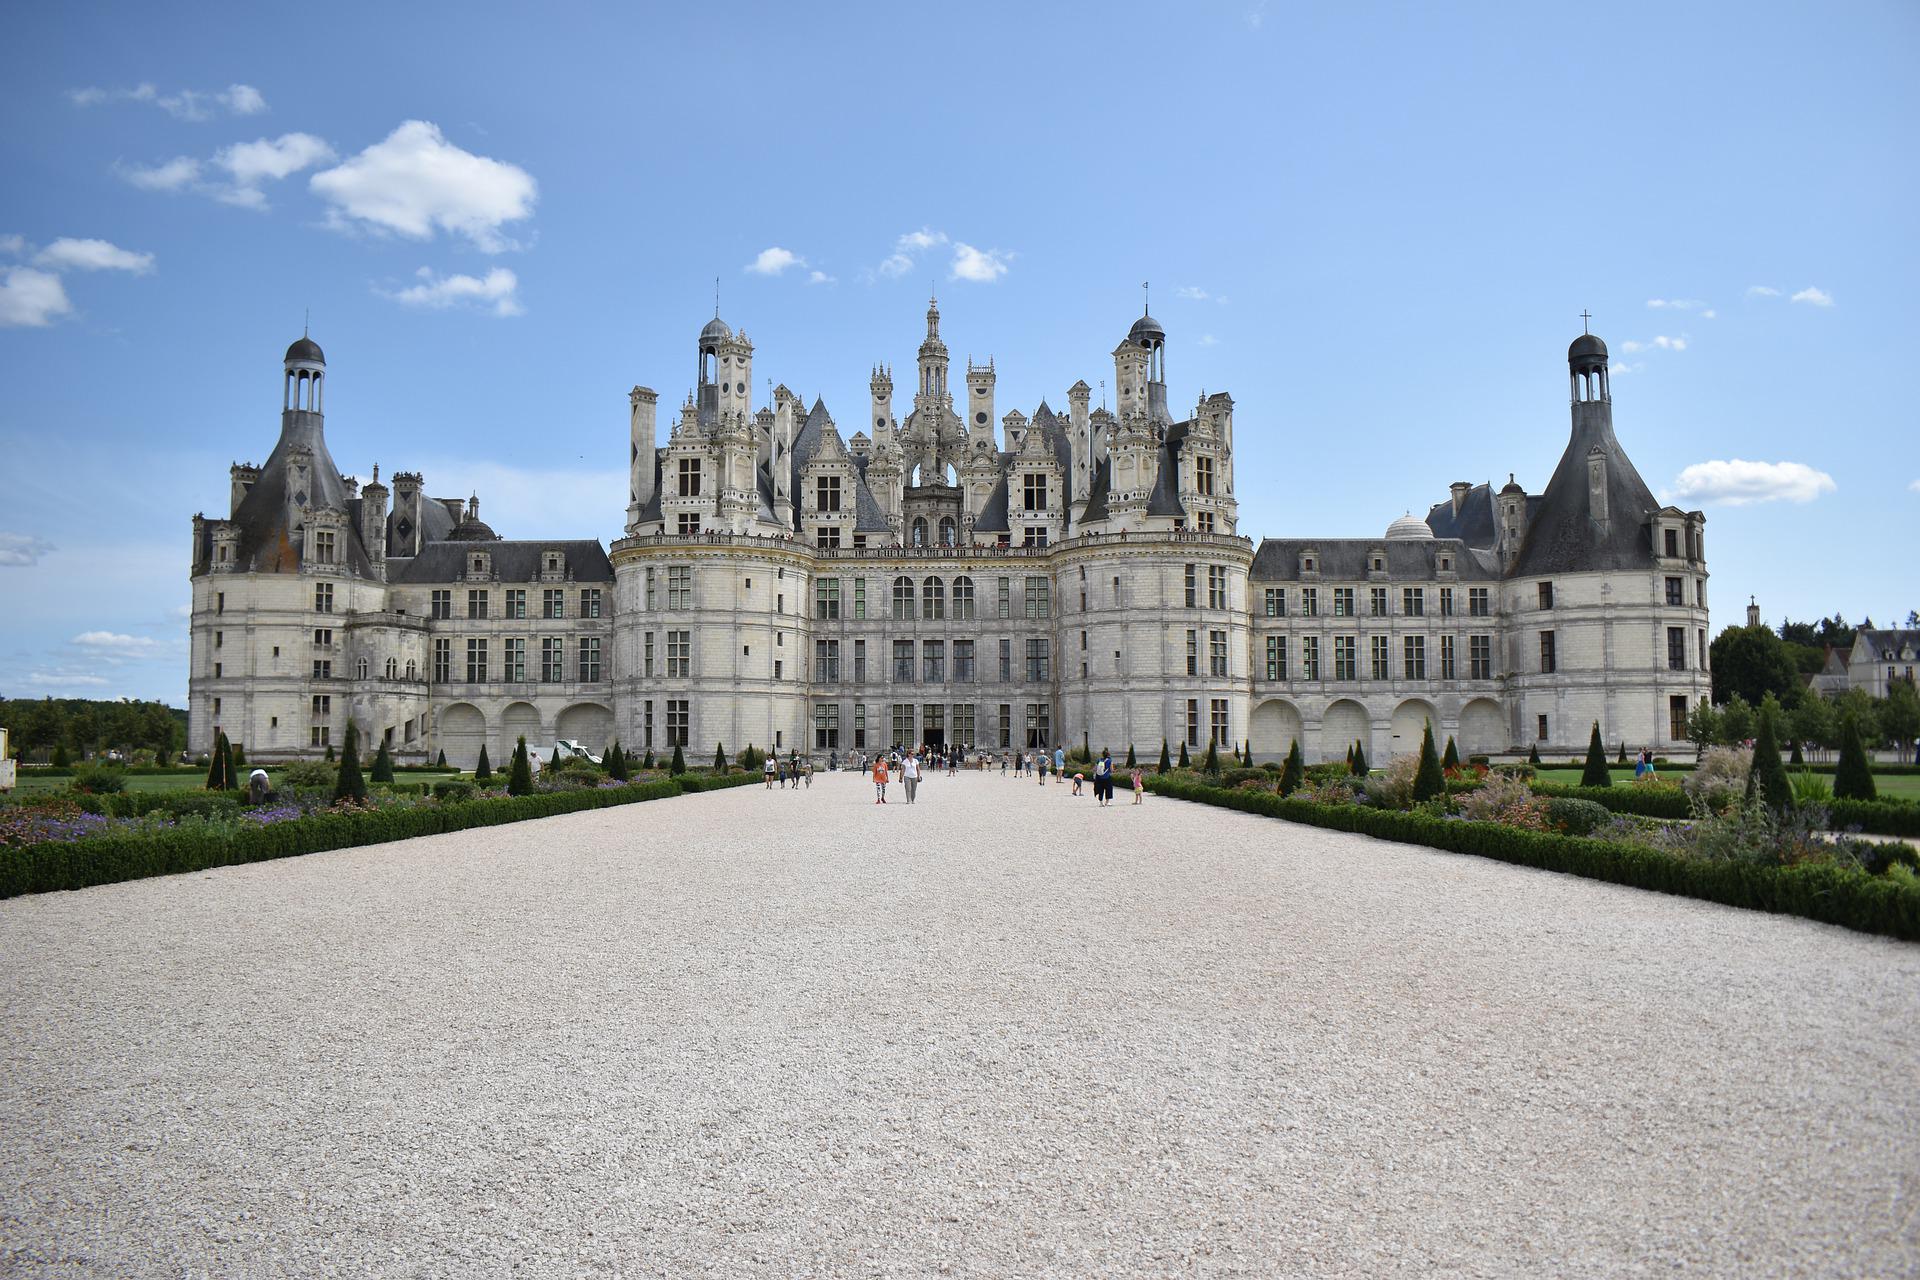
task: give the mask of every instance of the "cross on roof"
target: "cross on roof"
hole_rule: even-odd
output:
[[[1591,317],[1589,312],[1583,309],[1582,315],[1583,323],[1583,333],[1590,333],[1589,321]]]

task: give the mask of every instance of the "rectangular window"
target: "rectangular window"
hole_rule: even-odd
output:
[[[580,618],[599,619],[602,615],[602,591],[598,588],[581,589],[580,596]]]
[[[1543,631],[1539,633],[1540,657],[1540,672],[1551,673],[1557,671],[1555,637],[1554,631]]]
[[[912,683],[914,679],[914,642],[909,639],[895,639],[893,643],[893,680],[897,683]]]
[[[1337,587],[1333,589],[1333,615],[1337,617],[1346,617],[1353,616],[1355,612],[1355,590],[1349,587],[1345,588]]]
[[[666,745],[685,748],[688,744],[690,724],[689,705],[687,700],[670,700],[666,702],[665,723]]]
[[[1483,587],[1469,588],[1469,616],[1482,617],[1490,616],[1490,606],[1489,589]]]
[[[313,679],[331,679],[331,660],[316,660],[313,664],[312,675]],[[214,667],[214,674],[217,679],[221,674],[221,664],[216,663]]]
[[[1211,630],[1209,634],[1209,666],[1210,674],[1215,677],[1226,677],[1228,673],[1228,633],[1224,630]]]
[[[1439,612],[1441,616],[1446,617],[1454,616],[1454,590],[1450,587],[1440,587],[1439,592]]]
[[[867,616],[866,583],[865,578],[855,578],[853,584],[853,617],[857,620],[865,620]]]
[[[1210,742],[1217,746],[1224,745],[1231,745],[1232,741],[1228,719],[1228,699],[1212,699],[1210,703]]]
[[[311,717],[316,720],[325,719],[331,716],[331,699],[329,695],[313,695],[311,699]]]
[[[666,634],[666,678],[691,678],[691,630],[668,630]]]
[[[945,646],[943,641],[930,640],[923,642],[923,662],[925,683],[938,684],[945,682]]]
[[[543,593],[543,619],[565,619],[565,594],[563,589],[546,589]]]
[[[1667,665],[1669,670],[1680,671],[1686,668],[1685,628],[1670,626],[1667,630]]]
[[[857,638],[854,643],[854,661],[853,680],[855,684],[864,684],[867,679],[867,663],[866,640]]]
[[[1668,576],[1665,580],[1665,596],[1666,604],[1673,606],[1680,606],[1684,604],[1684,585],[1682,577]]]
[[[1710,662],[1710,651],[1707,643],[1706,632],[1704,628],[1697,631],[1697,638],[1698,644],[1696,652],[1700,655],[1700,669],[1708,669]]]
[[[1320,669],[1320,649],[1318,637],[1308,636],[1302,638],[1302,658],[1303,678],[1310,680],[1317,680],[1321,678]]]
[[[1279,681],[1287,679],[1287,639],[1282,636],[1268,636],[1266,640],[1266,678],[1270,681]]]
[[[892,616],[894,620],[911,621],[914,615],[914,588],[910,578],[903,576],[894,579],[892,594]]]
[[[313,642],[315,646],[330,648],[333,642],[333,633],[331,628],[321,628],[313,631]]]
[[[1302,615],[1309,617],[1319,616],[1317,588],[1302,588]]]
[[[650,631],[643,634],[643,674],[646,679],[653,679],[655,672],[655,643],[654,634]]]
[[[964,575],[955,579],[952,585],[952,616],[957,620],[974,620],[976,616],[976,608],[974,586],[972,579]]]
[[[1491,654],[1491,637],[1486,635],[1474,635],[1469,637],[1470,678],[1477,680],[1489,680],[1493,678]]]
[[[1372,587],[1370,591],[1370,612],[1372,616],[1385,616],[1389,614],[1389,600],[1388,589],[1384,587]]]
[[[1213,458],[1202,455],[1195,458],[1195,492],[1202,496],[1213,496],[1215,491],[1214,486],[1214,467]]]
[[[1185,607],[1192,608],[1197,607],[1198,596],[1197,575],[1197,564],[1187,563],[1184,569],[1184,599]]]
[[[997,582],[997,617],[1004,619],[1011,618],[1010,605],[1010,577],[998,577]]]
[[[467,618],[472,619],[484,619],[488,617],[490,591],[483,589],[472,589],[468,591],[467,610]]]
[[[438,683],[447,683],[452,681],[452,642],[450,638],[442,637],[434,639],[433,658],[433,682]]]
[[[1675,558],[1679,557],[1678,536],[1677,530],[1667,528],[1664,532],[1664,539],[1663,543],[1665,556],[1669,558]]]
[[[488,641],[483,638],[469,638],[467,644],[466,679],[468,683],[481,683],[487,681],[488,657]]]
[[[953,677],[956,682],[973,682],[975,678],[975,642],[971,640],[955,640],[953,646]]]
[[[1010,638],[1001,638],[999,642],[999,681],[1004,682],[1012,681],[1012,668],[1011,664],[1012,642]]]
[[[525,646],[526,642],[524,638],[507,638],[502,640],[502,679],[509,682],[524,682],[526,678],[525,673]]]
[[[941,704],[927,704],[922,707],[922,736],[925,741],[930,742],[945,739],[945,706]]]
[[[1669,700],[1669,737],[1676,741],[1685,741],[1688,737],[1687,725],[1688,719],[1688,698],[1684,695],[1670,695]]]
[[[838,525],[820,525],[816,531],[816,544],[820,547],[826,549],[838,549],[841,545],[841,531]]]
[[[578,647],[578,680],[582,682],[598,682],[601,678],[601,637],[580,637]]]
[[[1351,681],[1357,679],[1357,637],[1349,636],[1335,636],[1333,642],[1334,661],[1333,672],[1333,679],[1337,681]]]
[[[1265,608],[1265,615],[1269,617],[1285,616],[1286,604],[1285,590],[1281,588],[1266,588],[1264,592]]]
[[[1190,676],[1198,676],[1198,631],[1193,629],[1188,629],[1185,634],[1186,640],[1186,674]]]
[[[314,534],[315,560],[321,564],[331,564],[335,562],[335,533],[330,530],[316,530]]]
[[[1419,587],[1408,587],[1403,589],[1403,616],[1416,617],[1424,616],[1424,589]]]
[[[220,592],[216,594],[216,614],[224,614],[224,592]]]
[[[952,710],[951,741],[955,744],[962,746],[972,745],[975,740],[975,707],[970,704],[956,704]]]
[[[1022,490],[1023,498],[1023,509],[1029,511],[1045,511],[1047,507],[1047,484],[1045,475],[1036,473],[1028,473],[1023,476]]]
[[[1442,680],[1454,680],[1456,676],[1456,660],[1455,637],[1451,635],[1443,635],[1440,639],[1441,667],[1440,676]]]
[[[558,683],[564,680],[564,640],[550,637],[541,639],[541,681],[545,683]]]
[[[922,615],[925,620],[942,620],[945,616],[945,593],[943,581],[939,578],[929,577],[922,582]]]
[[[645,609],[652,612],[656,607],[656,570],[652,567],[647,567],[645,575]],[[523,610],[520,614],[512,616],[524,617],[524,593],[521,593]]]
[[[310,745],[316,747],[324,747],[330,744],[330,728],[326,726],[315,726],[310,729]]]
[[[514,620],[524,620],[527,616],[526,593],[525,589],[508,589],[505,594],[505,617]],[[651,598],[649,594],[649,607],[651,607]]]
[[[914,709],[912,704],[893,704],[891,711],[892,737],[894,744],[899,745],[911,744],[915,741],[914,728]]]
[[[998,704],[997,711],[999,746],[1003,748],[1011,747],[1012,727],[1011,704]]]
[[[815,581],[816,611],[816,618],[828,620],[837,620],[840,616],[840,599],[841,583],[838,578],[822,578]]]
[[[1026,729],[1027,745],[1031,747],[1045,746],[1052,741],[1050,702],[1038,704],[1026,704]]]
[[[1208,569],[1208,608],[1213,609],[1223,609],[1227,607],[1227,574],[1224,566],[1210,565]]]
[[[853,748],[864,751],[868,747],[867,736],[867,707],[863,704],[856,704],[853,709],[854,717],[854,735]]]
[[[431,616],[435,619],[452,619],[451,590],[434,590],[431,594]]]
[[[834,513],[841,510],[841,479],[837,476],[821,476],[816,478],[816,509],[823,513]]]
[[[1426,680],[1426,662],[1425,639],[1423,635],[1403,636],[1404,658],[1404,673],[1407,680]]]
[[[677,517],[678,532],[684,536],[690,536],[697,535],[700,530],[700,517],[698,513],[690,512],[680,512]]]
[[[837,683],[839,678],[838,658],[839,654],[839,644],[838,640],[818,639],[815,646],[815,667],[814,678],[827,683]]]
[[[814,746],[816,750],[836,751],[839,746],[839,705],[832,703],[823,703],[816,706],[814,714]]]
[[[1050,592],[1048,580],[1045,576],[1030,576],[1025,579],[1024,605],[1026,617],[1031,619],[1046,618],[1050,613]]]
[[[701,495],[702,463],[698,458],[682,457],[678,462],[678,494],[683,497],[694,497]]]
[[[672,610],[687,610],[693,608],[693,596],[691,584],[691,566],[669,566],[667,570],[667,609]]]
[[[1549,733],[1549,723],[1547,714],[1538,714],[1537,719],[1537,741],[1548,741]]]
[[[1050,664],[1049,641],[1045,638],[1036,638],[1027,639],[1027,656],[1026,677],[1028,681],[1044,681],[1050,679]]]
[[[1370,636],[1370,679],[1384,681],[1390,679],[1390,662],[1389,637],[1381,635]]]
[[[1554,601],[1554,595],[1553,584],[1549,582],[1542,582],[1537,585],[1538,599],[1538,608],[1543,609],[1552,609]]]
[[[1188,699],[1186,703],[1186,742],[1189,747],[1199,747],[1200,716],[1199,702],[1195,699]]]

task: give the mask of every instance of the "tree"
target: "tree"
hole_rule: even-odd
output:
[[[1357,776],[1364,778],[1370,775],[1370,765],[1364,751],[1364,746],[1362,742],[1356,741],[1354,748],[1353,773]]]
[[[53,748],[51,759],[51,763],[54,768],[68,768],[72,762],[64,739],[56,742]]]
[[[645,753],[642,765],[643,770],[651,770],[656,767],[655,758],[652,750],[649,746]]]
[[[1802,741],[1796,736],[1790,743],[1789,765],[1800,766],[1805,764]]]
[[[1721,706],[1721,719],[1722,741],[1729,744],[1738,745],[1751,739],[1754,735],[1755,727],[1752,707],[1745,698],[1736,693]]]
[[[360,767],[358,757],[358,730],[355,722],[349,721],[347,727],[332,798],[335,803],[344,801],[365,802],[367,795],[367,786]]]
[[[1785,703],[1797,698],[1801,686],[1797,667],[1777,633],[1764,626],[1727,627],[1712,643],[1710,650],[1713,696],[1716,702],[1726,702],[1737,694],[1751,704],[1758,704],[1767,693],[1772,692]]]
[[[1130,742],[1128,746],[1124,767],[1129,771],[1137,767],[1137,759],[1134,745]]]
[[[509,769],[507,791],[510,796],[532,795],[534,788],[527,745],[524,736],[519,736]]]
[[[1304,780],[1304,763],[1298,740],[1294,739],[1291,744],[1283,766],[1279,783],[1279,792],[1283,795],[1289,795],[1299,788]]]
[[[716,748],[716,754],[713,766],[714,773],[725,773],[727,762],[723,744],[717,743]]]
[[[1170,751],[1167,740],[1163,738],[1163,742],[1156,773],[1163,775],[1169,772],[1171,765]]]
[[[547,768],[556,768],[560,763],[560,753],[557,744],[553,749],[549,760],[547,763]]]
[[[374,783],[385,783],[390,784],[394,781],[392,760],[387,743],[383,738],[371,769],[370,780]]]
[[[1444,753],[1441,760],[1443,770],[1450,770],[1457,769],[1461,763],[1453,735],[1449,735]]]
[[[1789,715],[1790,730],[1798,743],[1817,748],[1832,748],[1836,743],[1837,721],[1833,702],[1825,696],[1812,695],[1803,698]]]
[[[212,792],[231,789],[231,781],[228,770],[230,760],[227,741],[224,731],[217,731],[215,741],[210,754],[209,769],[204,788]],[[62,746],[57,746],[54,761],[56,767],[60,767]]]
[[[676,741],[668,772],[672,775],[679,775],[685,773],[686,769],[682,748],[680,744]]]
[[[1912,682],[1900,678],[1889,682],[1887,695],[1879,706],[1879,726],[1884,737],[1892,740],[1897,750],[1895,759],[1904,760],[1915,739],[1920,737],[1920,695]]]
[[[1180,751],[1178,764],[1180,769],[1185,770],[1191,767],[1189,753],[1184,739]]]
[[[1833,794],[1836,799],[1872,800],[1876,798],[1877,792],[1863,744],[1860,724],[1857,718],[1842,717],[1840,723],[1840,753],[1833,784]]]
[[[492,781],[492,772],[487,749],[483,742],[474,773],[474,780],[476,784],[481,786],[490,785]]]
[[[1593,725],[1580,785],[1584,787],[1607,787],[1611,785],[1611,777],[1597,720]]]
[[[1688,739],[1695,745],[1697,753],[1703,753],[1709,747],[1722,740],[1724,729],[1723,716],[1712,705],[1710,701],[1703,699],[1697,703],[1689,714],[1686,726]]]
[[[1854,686],[1845,690],[1833,700],[1836,719],[1841,722],[1853,721],[1864,747],[1877,744],[1882,736],[1879,720],[1880,703],[1863,689]]]
[[[609,749],[604,758],[604,765],[610,778],[623,782],[628,781],[631,775],[620,743],[616,740]]]
[[[1445,793],[1445,779],[1439,758],[1434,746],[1431,722],[1425,724],[1413,789],[1413,798],[1416,804]]]
[[[1767,700],[1759,713],[1754,752],[1749,773],[1748,792],[1762,798],[1769,809],[1780,813],[1792,805],[1792,789],[1780,753],[1776,724],[1781,715],[1777,703]]]

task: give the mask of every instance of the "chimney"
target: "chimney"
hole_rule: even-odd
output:
[[[1450,487],[1452,511],[1458,517],[1471,490],[1472,486],[1466,482],[1453,482]]]
[[[230,515],[236,515],[241,504],[253,485],[260,478],[261,469],[253,463],[233,463],[230,470],[231,480],[231,506]]]
[[[370,560],[383,576],[387,541],[387,510],[388,488],[380,482],[378,464],[373,468],[373,479],[362,489],[361,528],[362,541]]]

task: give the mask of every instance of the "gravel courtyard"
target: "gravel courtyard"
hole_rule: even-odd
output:
[[[860,778],[827,774],[802,793],[748,789],[0,904],[0,1274],[34,1276],[1542,1275],[1896,1275],[1920,1271],[1920,946],[1152,798],[1136,809],[996,775],[928,778],[917,806],[876,806]]]

